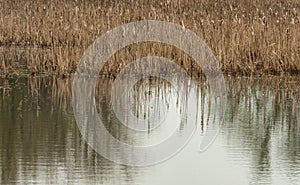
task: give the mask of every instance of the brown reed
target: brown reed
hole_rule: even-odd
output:
[[[99,36],[110,29],[122,24],[134,21],[147,19],[168,21],[180,24],[191,30],[204,40],[214,53],[219,61],[222,69],[225,73],[245,74],[286,73],[298,73],[300,69],[300,4],[298,0],[286,0],[260,1],[246,0],[242,1],[234,0],[217,0],[165,1],[155,0],[150,2],[126,0],[118,1],[110,1],[56,0],[52,1],[42,0],[0,0],[0,56],[1,61],[0,74],[9,74],[15,71],[22,73],[70,74],[76,70],[76,66],[85,49]],[[172,58],[191,72],[199,71],[190,58],[180,50],[171,46],[154,43],[145,43],[126,47],[115,54],[102,72],[109,75],[117,73],[123,65],[136,58],[154,53],[168,58]],[[24,70],[19,71],[18,66],[22,66]]]

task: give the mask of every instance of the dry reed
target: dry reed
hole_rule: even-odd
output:
[[[162,1],[155,0],[150,3],[142,1],[123,0],[119,2],[111,1],[56,0],[52,1],[40,0],[31,1],[23,0],[0,0],[0,46],[1,64],[0,73],[10,73],[17,70],[19,65],[26,68],[21,73],[70,74],[76,70],[76,66],[85,49],[99,36],[115,26],[134,21],[147,19],[168,21],[180,24],[193,31],[204,40],[212,50],[220,62],[222,69],[225,73],[250,74],[281,73],[298,73],[300,69],[300,4],[298,0],[275,1],[258,1],[246,0],[242,2],[237,0],[220,0]],[[190,58],[176,48],[155,43],[147,43],[136,46],[128,46],[114,55],[110,61],[103,73],[108,74],[115,74],[124,65],[133,59],[153,53],[169,58],[173,58],[190,71],[198,71]],[[20,53],[19,50],[25,51]]]

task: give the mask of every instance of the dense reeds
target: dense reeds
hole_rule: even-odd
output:
[[[23,0],[0,0],[0,74],[25,73],[70,74],[76,70],[76,66],[85,49],[99,36],[115,26],[134,21],[147,19],[168,21],[180,24],[193,31],[207,43],[214,53],[219,61],[223,71],[227,73],[250,74],[275,73],[298,73],[300,69],[300,4],[298,0],[288,0],[284,1],[278,0],[269,1],[235,0],[220,0],[162,1],[155,0],[150,2],[125,0],[121,1],[82,1],[56,0],[52,1],[40,0],[31,1]],[[178,49],[171,46],[154,43],[145,43],[129,46],[116,53],[111,59],[102,73],[109,74],[116,74],[122,66],[140,57],[154,54],[173,59],[190,71],[196,71],[200,68],[195,67],[188,56]]]

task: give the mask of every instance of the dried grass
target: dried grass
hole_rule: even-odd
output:
[[[0,33],[1,57],[1,73],[10,73],[21,61],[26,67],[26,73],[69,74],[75,71],[77,64],[85,49],[99,36],[112,28],[125,23],[139,20],[150,19],[167,21],[180,24],[193,31],[204,40],[212,50],[220,62],[222,69],[225,73],[250,74],[277,73],[298,73],[300,69],[300,4],[298,0],[289,0],[285,1],[275,0],[270,2],[246,0],[242,2],[237,0],[229,0],[221,1],[217,0],[167,1],[160,1],[156,0],[151,2],[124,0],[120,2],[112,1],[82,1],[56,0],[52,1],[40,0],[33,1],[21,0],[0,0]],[[153,50],[156,54],[175,59],[191,71],[198,71],[198,68],[191,64],[191,59],[179,50],[170,46],[166,46],[155,43],[149,43],[137,48],[130,46],[120,51],[112,58],[108,67],[103,73],[114,74],[130,59],[147,55]],[[19,49],[25,50],[23,60],[17,60],[21,56],[13,54],[10,58],[4,57],[7,50],[14,53]],[[17,49],[11,51],[12,46]]]

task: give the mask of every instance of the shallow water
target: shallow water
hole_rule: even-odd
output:
[[[169,160],[147,167],[133,167],[114,163],[97,154],[84,140],[76,123],[72,107],[72,79],[63,79],[52,77],[26,77],[21,78],[0,79],[0,184],[113,184],[148,185],[171,184],[175,185],[188,184],[279,184],[299,184],[300,180],[300,94],[300,77],[277,77],[249,78],[227,77],[228,92],[224,120],[221,126],[219,134],[213,144],[204,152],[199,152],[199,143],[206,133],[207,123],[211,113],[207,111],[207,86],[200,80],[192,88],[197,89],[199,101],[198,120],[197,130],[186,147]],[[97,110],[101,110],[101,117],[107,128],[115,137],[131,144],[152,144],[160,141],[169,128],[161,125],[157,127],[155,132],[150,131],[134,135],[124,127],[120,127],[118,120],[113,113],[110,87],[114,80],[106,79],[99,79],[96,91]],[[167,104],[172,101],[178,101],[169,84],[163,81],[155,80],[144,80],[137,89],[138,98],[131,100],[132,115],[148,118],[152,109],[159,101]],[[176,110],[173,116],[165,118],[164,123],[177,122],[183,132],[186,127],[176,120]],[[183,90],[187,94],[190,87],[186,86]],[[185,112],[184,108],[177,110]],[[162,110],[162,116],[167,111]],[[160,133],[159,129],[166,129]]]

